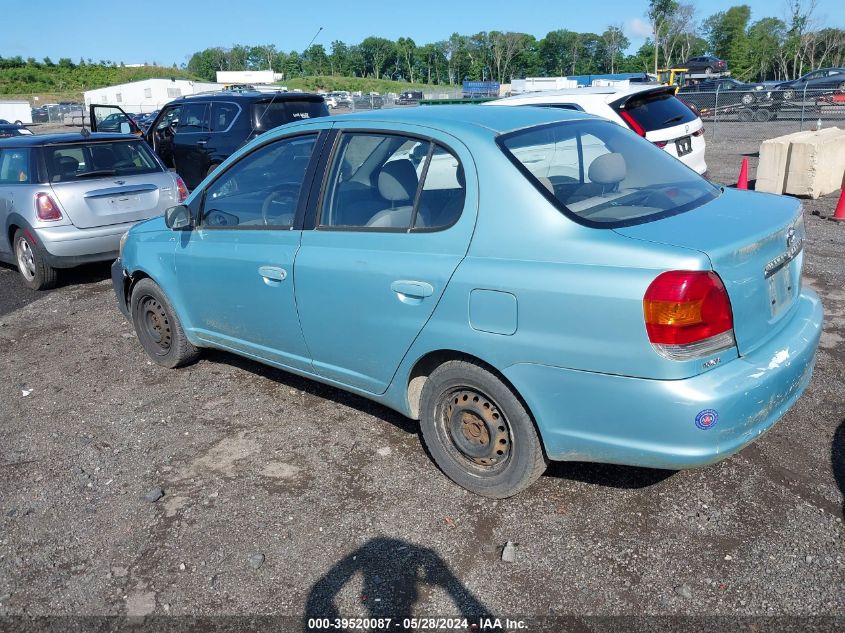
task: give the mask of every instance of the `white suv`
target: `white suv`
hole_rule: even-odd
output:
[[[700,117],[675,96],[675,88],[670,86],[636,85],[628,86],[589,87],[529,93],[486,102],[485,106],[534,106],[577,110],[603,117],[631,129],[675,157],[700,174],[706,174],[704,127]]]

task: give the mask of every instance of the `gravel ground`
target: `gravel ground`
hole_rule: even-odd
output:
[[[278,631],[302,630],[310,616],[455,615],[513,618],[578,614],[577,630],[607,630],[585,616],[838,616],[840,620],[802,621],[797,630],[845,625],[845,562],[843,514],[845,483],[845,268],[842,264],[845,227],[810,214],[832,212],[837,195],[806,202],[808,237],[805,283],[819,291],[826,306],[826,321],[814,379],[798,403],[771,432],[739,454],[709,468],[680,472],[585,464],[555,464],[529,491],[506,501],[483,500],[451,484],[427,458],[414,423],[369,401],[225,353],[210,352],[188,369],[169,371],[151,364],[114,302],[106,265],[65,273],[61,288],[49,293],[22,292],[13,269],[0,266],[0,629],[22,625],[13,616],[97,615],[288,616]],[[734,182],[742,155],[751,155],[753,176],[760,139],[707,139],[711,177],[726,184]],[[515,561],[501,561],[502,546],[514,543]],[[779,625],[749,630],[782,630],[792,620],[775,620]]]

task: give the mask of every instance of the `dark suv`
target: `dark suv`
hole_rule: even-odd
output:
[[[194,188],[223,161],[239,147],[261,133],[290,122],[329,115],[328,109],[322,96],[316,94],[248,91],[225,91],[181,97],[166,104],[146,131],[142,131],[117,105],[90,105],[91,129],[96,131],[98,125],[117,112],[125,117],[120,125],[127,131],[143,136],[168,167],[174,168],[190,190]]]

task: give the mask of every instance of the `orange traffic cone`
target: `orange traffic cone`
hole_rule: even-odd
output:
[[[736,187],[737,189],[746,190],[748,189],[748,158],[743,158]]]
[[[841,193],[836,207],[833,215],[828,219],[841,222],[845,221],[845,179],[844,179]]]

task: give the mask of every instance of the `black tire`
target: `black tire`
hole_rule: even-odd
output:
[[[751,110],[747,109],[743,109],[738,112],[738,120],[742,122],[750,122],[753,120],[754,114]]]
[[[35,290],[46,290],[56,286],[58,278],[57,270],[47,263],[40,247],[25,234],[24,230],[18,229],[13,236],[13,250],[20,275],[25,285],[29,288]]]
[[[744,105],[749,105],[755,102],[755,97],[751,93],[747,93],[743,95],[742,94],[741,101]]]
[[[464,361],[449,361],[435,369],[426,381],[421,394],[420,424],[423,440],[436,464],[455,483],[479,495],[494,498],[506,498],[521,492],[539,478],[546,468],[547,462],[531,416],[514,392],[493,374],[475,363]]]
[[[189,342],[183,330],[180,322],[171,304],[164,293],[155,282],[145,277],[136,283],[133,289],[130,302],[130,312],[137,336],[151,360],[164,367],[175,368],[194,362],[199,354],[199,349]]]
[[[705,74],[710,75],[714,72],[714,68],[710,66],[707,66],[705,69]]]
[[[754,113],[753,120],[757,122],[767,122],[772,119],[773,113],[768,109],[759,109]]]
[[[841,82],[838,86],[837,90],[842,93],[845,93],[845,82]]]
[[[783,100],[792,100],[795,96],[795,90],[793,89],[786,89],[783,93]]]

